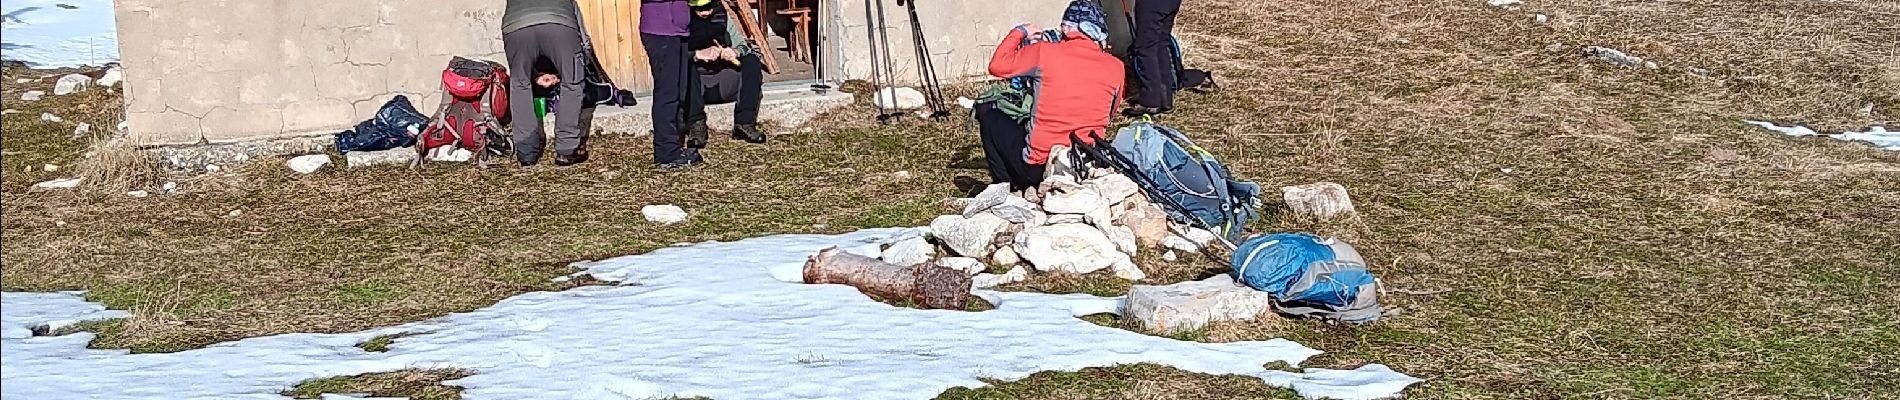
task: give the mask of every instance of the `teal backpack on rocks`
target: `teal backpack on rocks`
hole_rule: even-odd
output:
[[[1113,150],[1129,161],[1136,182],[1175,219],[1216,232],[1231,243],[1242,235],[1245,226],[1258,218],[1260,186],[1252,182],[1235,180],[1224,165],[1206,150],[1196,145],[1179,131],[1142,119],[1120,129],[1111,143]]]
[[[1384,312],[1378,301],[1377,281],[1366,266],[1363,258],[1349,244],[1333,239],[1321,239],[1311,235],[1291,233],[1278,233],[1252,237],[1237,247],[1232,259],[1233,273],[1236,279],[1255,289],[1269,293],[1275,301],[1275,309],[1283,314],[1312,317],[1357,324],[1375,321]]]

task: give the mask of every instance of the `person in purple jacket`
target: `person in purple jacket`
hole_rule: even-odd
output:
[[[688,89],[691,60],[687,44],[691,14],[687,0],[641,0],[639,28],[643,47],[648,58],[654,84],[652,106],[654,159],[659,167],[667,169],[683,168],[705,162],[699,152],[708,139],[704,137],[688,137],[685,133],[686,122],[682,117],[683,103]]]

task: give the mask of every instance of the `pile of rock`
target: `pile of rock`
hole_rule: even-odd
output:
[[[974,198],[956,200],[964,206],[962,214],[938,216],[929,226],[930,238],[895,244],[883,253],[883,261],[900,265],[913,265],[937,258],[939,250],[948,258],[938,261],[976,275],[974,282],[980,287],[1009,283],[1026,278],[1032,270],[1037,273],[1087,274],[1107,270],[1124,279],[1139,280],[1147,276],[1132,260],[1144,248],[1163,248],[1194,252],[1217,238],[1213,233],[1203,230],[1171,227],[1166,212],[1146,198],[1131,179],[1108,169],[1089,169],[1083,178],[1060,147],[1052,157],[1046,179],[1040,186],[1013,193],[1008,184],[991,185]],[[983,274],[991,265],[1010,271],[1002,274]]]

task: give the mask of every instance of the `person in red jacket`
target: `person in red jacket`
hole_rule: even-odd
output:
[[[1105,13],[1093,0],[1076,0],[1071,2],[1063,17],[1062,27],[1054,34],[1045,34],[1028,23],[1012,29],[997,48],[988,66],[988,73],[1000,78],[1031,77],[1036,84],[1032,90],[1034,103],[1027,127],[1020,124],[992,102],[977,103],[974,108],[993,183],[1009,182],[1016,191],[1037,185],[1044,179],[1044,167],[1053,146],[1071,146],[1071,133],[1090,141],[1096,134],[1107,138],[1107,125],[1121,99],[1125,77],[1122,61],[1103,50],[1106,42]]]

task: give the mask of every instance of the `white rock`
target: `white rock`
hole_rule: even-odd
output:
[[[1130,260],[1124,259],[1112,265],[1110,269],[1114,275],[1120,278],[1131,281],[1138,281],[1146,278],[1148,276],[1141,269]]]
[[[1160,243],[1163,247],[1190,253],[1198,252],[1207,245],[1218,239],[1218,235],[1206,230],[1197,228],[1189,228],[1179,232],[1172,232]]]
[[[1346,188],[1336,183],[1328,182],[1319,182],[1312,184],[1282,187],[1283,199],[1291,212],[1300,215],[1324,220],[1354,215],[1356,212]]]
[[[1582,49],[1582,53],[1586,56],[1594,58],[1620,66],[1625,67],[1635,67],[1644,64],[1645,60],[1640,57],[1627,54],[1619,50],[1596,46],[1589,46]]]
[[[1199,281],[1162,286],[1136,285],[1130,289],[1123,306],[1124,316],[1140,323],[1150,331],[1163,334],[1199,329],[1211,322],[1253,320],[1271,312],[1272,298],[1267,293],[1238,285],[1227,275],[1223,274]]]
[[[105,72],[96,82],[97,85],[104,87],[116,87],[123,79],[123,70],[119,67],[114,67],[105,71]]]
[[[34,80],[29,78],[19,78],[14,81],[18,84],[25,84],[34,82]]]
[[[924,94],[915,89],[907,87],[897,87],[893,88],[886,88],[877,92],[874,97],[874,103],[881,108],[904,110],[924,107],[927,101]]]
[[[81,178],[63,178],[40,182],[34,185],[35,188],[48,189],[65,189],[77,187],[84,180]]]
[[[61,168],[57,165],[53,164],[44,164],[42,169],[46,172],[56,172]]]
[[[1052,180],[1060,178],[1072,184],[1079,182],[1075,179],[1076,161],[1071,156],[1070,147],[1065,145],[1057,145],[1052,147],[1045,165],[1045,194],[1048,190],[1046,184]]]
[[[973,107],[976,102],[975,100],[965,97],[960,96],[957,100],[957,104],[963,108],[968,109],[973,109]]]
[[[1067,184],[1058,184],[1050,190],[1045,192],[1042,205],[1045,211],[1052,214],[1086,214],[1110,205],[1098,191],[1085,186],[1067,186]]]
[[[1096,209],[1085,214],[1084,215],[1085,222],[1098,227],[1105,227],[1114,225],[1113,214],[1111,210],[1114,206],[1105,203]]]
[[[178,186],[176,182],[169,181],[162,184],[161,189],[166,192],[175,192]]]
[[[1099,229],[1083,224],[1059,224],[1026,229],[1016,237],[1016,251],[1038,271],[1057,271],[1076,274],[1085,274],[1101,270],[1129,259]]]
[[[1138,255],[1138,242],[1131,229],[1126,227],[1113,225],[1099,225],[1098,227],[1110,241],[1114,243],[1117,249],[1123,253],[1132,256]]]
[[[1117,225],[1125,226],[1131,229],[1139,244],[1143,246],[1158,246],[1169,234],[1169,223],[1167,213],[1158,206],[1148,202],[1145,198],[1134,197],[1122,204],[1125,210],[1116,217]]]
[[[1655,62],[1651,61],[1647,61],[1643,63],[1645,67],[1652,70],[1659,69],[1659,65]]]
[[[1549,23],[1549,17],[1544,14],[1536,14],[1534,18],[1535,22],[1540,24]]]
[[[908,180],[912,178],[912,173],[906,170],[902,171],[899,171],[892,173],[892,178],[896,180],[903,181]]]
[[[913,266],[929,261],[935,256],[936,248],[923,237],[917,237],[895,243],[883,251],[879,258],[888,263],[900,266]]]
[[[345,153],[346,163],[350,168],[360,168],[378,165],[407,165],[415,161],[417,154],[414,148],[397,148],[380,151],[354,151]]]
[[[45,93],[44,91],[36,90],[33,90],[22,93],[21,100],[26,101],[36,101],[40,100],[44,97]]]
[[[967,219],[959,215],[944,215],[933,220],[929,226],[932,236],[958,255],[969,257],[981,257],[989,254],[996,236],[1011,224],[999,216],[987,213],[980,213],[973,217]]]
[[[71,136],[74,138],[80,138],[84,136],[90,132],[91,126],[87,123],[78,123],[74,128],[74,130]]]
[[[962,214],[966,218],[973,217],[977,214],[986,211],[1007,201],[1011,196],[1010,187],[1010,183],[997,183],[988,186],[978,194],[966,205]]]
[[[222,171],[222,167],[216,164],[208,164],[204,166],[205,171],[209,173],[217,173]]]
[[[1173,262],[1179,260],[1178,254],[1173,250],[1167,250],[1161,257],[1166,261]]]
[[[1005,198],[1003,203],[989,209],[989,212],[1013,223],[1032,225],[1039,225],[1046,220],[1046,215],[1037,209],[1036,205],[1020,197],[1010,195]]]
[[[69,74],[62,77],[56,82],[53,95],[66,95],[78,92],[83,91],[92,85],[94,79],[82,74]]]
[[[1013,267],[1004,274],[996,274],[982,273],[972,278],[973,288],[990,288],[1003,285],[1020,282],[1028,278],[1028,270],[1019,265]]]
[[[149,192],[142,190],[136,190],[132,191],[128,191],[127,195],[134,198],[144,198],[150,196]]]
[[[978,275],[986,270],[987,266],[980,261],[974,258],[962,257],[946,257],[936,261],[940,266],[951,269],[962,271],[972,276]]]
[[[993,252],[990,259],[994,265],[1005,266],[1015,265],[1021,263],[1021,258],[1012,245],[1002,247]]]
[[[23,113],[22,111],[15,109],[7,108],[9,109],[0,110],[0,115],[7,115]]]
[[[642,213],[645,219],[649,222],[665,225],[674,224],[686,221],[689,215],[680,207],[673,205],[647,205],[642,208]]]
[[[242,209],[234,209],[229,212],[226,215],[227,218],[234,218],[241,217],[244,213]]]
[[[1115,173],[1098,177],[1089,181],[1087,185],[1095,190],[1111,203],[1119,204],[1131,196],[1139,192],[1140,188],[1129,178],[1119,173]]]
[[[117,124],[117,131],[122,132],[126,132],[129,128],[129,121],[122,121]]]
[[[1521,0],[1487,0],[1488,4],[1494,7],[1498,7],[1505,8],[1514,7],[1521,4]]]
[[[41,121],[55,123],[63,122],[63,118],[53,114],[49,113],[42,113],[41,117]]]
[[[467,162],[473,158],[474,153],[466,149],[455,146],[436,147],[430,151],[429,160],[433,161],[448,162]]]
[[[331,160],[327,155],[319,154],[313,154],[294,157],[287,161],[287,164],[290,169],[301,174],[308,174],[313,173],[325,166],[330,164]]]

